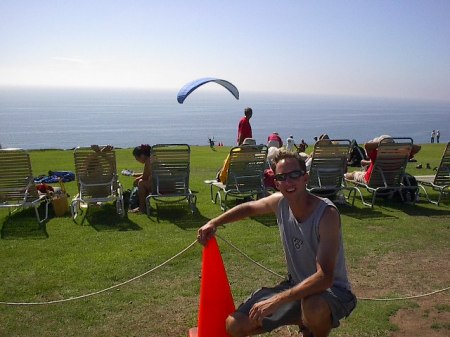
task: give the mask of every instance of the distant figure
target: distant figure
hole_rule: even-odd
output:
[[[440,131],[438,130],[436,130],[436,142],[439,143],[440,141]]]
[[[210,148],[214,150],[215,142],[213,137],[213,139],[209,138],[208,139],[210,147]]]
[[[434,142],[436,134],[436,131],[434,130],[432,130],[431,135],[431,143],[435,143]]]
[[[318,141],[318,137],[316,136],[313,138],[316,143]]]
[[[135,177],[134,186],[138,188],[139,202],[139,207],[129,211],[135,213],[146,213],[146,197],[152,193],[152,183],[151,160],[151,148],[149,144],[143,144],[138,146],[133,149],[133,155],[138,162],[144,165],[143,173],[134,173],[133,176]]]
[[[274,132],[268,136],[268,147],[274,147],[279,148],[283,146],[283,143],[281,138],[278,133],[279,132]]]
[[[305,152],[308,147],[308,145],[303,138],[302,140],[301,138],[301,141],[298,147],[298,151],[299,153],[304,152]]]
[[[244,111],[245,116],[240,119],[238,129],[238,136],[237,141],[238,145],[241,145],[246,138],[253,138],[252,133],[252,129],[250,124],[250,120],[252,116],[253,113],[251,108],[247,107]]]
[[[294,152],[294,145],[295,147],[294,139],[292,135],[291,135],[287,138],[286,143],[286,151],[290,152]]]

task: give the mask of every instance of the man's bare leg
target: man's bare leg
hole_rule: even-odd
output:
[[[305,336],[323,337],[327,337],[331,330],[331,311],[326,301],[318,295],[314,295],[309,297],[302,300],[302,320],[304,324],[311,334],[305,334]]]
[[[252,320],[250,320],[248,316],[239,312],[235,312],[229,316],[226,320],[226,330],[228,335],[232,337],[242,337],[255,335],[260,334],[265,332],[260,324]]]

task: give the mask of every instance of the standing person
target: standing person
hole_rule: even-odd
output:
[[[276,214],[288,270],[288,278],[280,284],[272,288],[262,288],[256,292],[233,313],[226,320],[226,328],[229,336],[240,337],[269,332],[283,325],[299,325],[304,336],[327,337],[332,329],[338,327],[341,319],[350,315],[356,305],[356,296],[352,293],[350,283],[348,279],[342,237],[342,226],[339,212],[331,201],[310,194],[306,189],[308,178],[304,162],[297,153],[281,151],[275,159],[275,183],[281,193],[275,193],[265,198],[239,205],[211,220],[198,230],[198,239],[203,245],[212,237],[219,226],[238,221],[245,218],[272,213]]]
[[[139,203],[139,207],[131,210],[131,212],[136,213],[146,213],[146,197],[152,193],[152,183],[151,160],[151,146],[147,144],[143,144],[138,146],[133,149],[133,155],[138,162],[144,165],[143,173],[136,173],[132,175],[135,177],[134,186],[138,188]]]
[[[431,135],[431,143],[434,143],[435,138],[436,134],[435,130],[432,130]]]
[[[292,135],[291,135],[287,138],[286,143],[286,150],[289,152],[293,152],[294,150],[295,142],[294,144],[294,139]]]
[[[274,132],[268,136],[268,143],[273,142],[278,142],[278,146],[275,147],[279,148],[283,146],[283,142],[281,138],[278,133],[279,132]],[[270,146],[269,144],[268,146]]]
[[[298,152],[305,152],[308,147],[308,145],[303,138],[302,140],[301,138],[301,141],[298,147]]]
[[[251,108],[247,107],[244,111],[244,117],[241,118],[239,122],[238,129],[238,136],[237,141],[238,145],[241,145],[246,138],[253,138],[252,133],[252,129],[250,124],[250,120],[252,116],[253,113]]]
[[[436,130],[436,142],[439,143],[440,141],[440,131],[438,130]]]

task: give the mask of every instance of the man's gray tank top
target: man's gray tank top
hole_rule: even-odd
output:
[[[289,206],[287,199],[283,197],[278,204],[277,217],[281,238],[285,253],[288,270],[293,282],[296,284],[301,282],[316,272],[316,259],[320,240],[319,231],[319,223],[326,208],[330,206],[336,208],[334,204],[326,198],[322,198],[316,208],[310,216],[305,222],[299,223],[293,214]],[[333,286],[351,290],[351,286],[348,280],[342,237],[342,230],[340,227],[340,245],[334,273],[334,277]]]

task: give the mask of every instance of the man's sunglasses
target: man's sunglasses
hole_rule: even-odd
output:
[[[288,173],[276,174],[274,177],[274,179],[278,181],[286,181],[288,177],[289,178],[293,180],[296,180],[305,175],[305,172],[301,170],[294,170],[296,171],[286,172]]]

